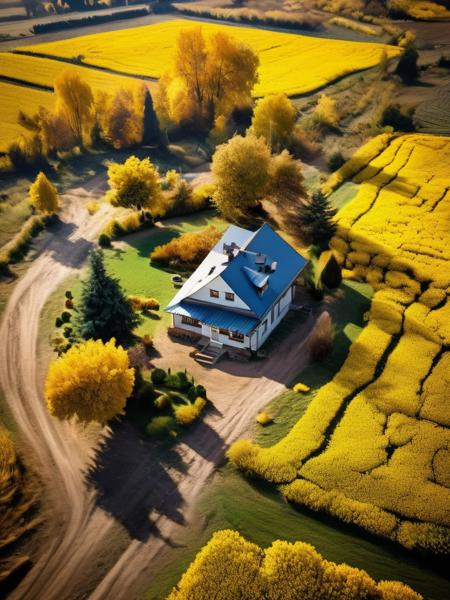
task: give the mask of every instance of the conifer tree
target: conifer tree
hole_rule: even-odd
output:
[[[31,186],[29,192],[29,202],[38,212],[46,214],[52,214],[58,211],[59,207],[59,197],[56,189],[43,172],[40,172]]]
[[[142,142],[143,144],[160,145],[162,138],[158,120],[154,107],[153,100],[150,92],[147,88],[145,91],[144,100],[143,127],[143,135]]]
[[[102,250],[93,250],[90,254],[90,270],[89,277],[83,283],[81,299],[78,308],[77,329],[81,339],[99,339],[105,342],[114,337],[120,344],[129,340],[133,330],[139,323],[140,319],[133,311],[118,281],[107,274],[104,264],[104,258]]]
[[[337,211],[332,207],[330,201],[321,191],[315,192],[310,200],[301,205],[298,220],[299,227],[301,232],[306,234],[312,244],[324,249],[328,248],[329,242],[336,232],[336,225],[333,219]]]

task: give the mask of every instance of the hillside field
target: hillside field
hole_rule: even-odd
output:
[[[219,24],[202,23],[203,31],[208,34],[225,31],[253,48],[260,57],[260,81],[255,88],[255,96],[283,92],[289,95],[301,94],[315,90],[348,73],[377,65],[385,50],[389,57],[395,57],[402,51],[397,47],[374,43],[353,42],[276,32],[256,28],[228,26]],[[28,50],[52,56],[70,58],[82,54],[84,63],[138,76],[160,77],[172,62],[177,38],[181,30],[195,26],[191,20],[172,20],[142,27],[84,36],[74,39],[29,46]]]
[[[444,555],[450,553],[450,415],[448,401],[450,365],[450,180],[448,170],[450,158],[450,139],[443,137],[413,134],[395,137],[381,136],[341,170],[341,178],[351,178],[359,187],[357,196],[338,213],[338,233],[332,244],[348,278],[367,281],[375,288],[368,324],[351,347],[346,361],[332,381],[319,390],[302,418],[280,442],[265,449],[245,440],[233,445],[230,456],[237,465],[270,481],[282,484],[281,491],[287,499],[315,510],[328,512],[346,522],[351,522],[375,534],[389,538],[407,547]]]

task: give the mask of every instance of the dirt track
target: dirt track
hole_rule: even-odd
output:
[[[48,415],[42,399],[42,375],[37,366],[37,349],[39,317],[49,295],[82,264],[92,241],[108,216],[108,208],[104,207],[92,218],[82,206],[85,201],[96,196],[98,180],[90,181],[90,191],[75,189],[65,196],[67,208],[62,215],[62,223],[14,289],[6,308],[1,327],[0,380],[8,403],[49,494],[49,518],[39,558],[31,571],[11,597],[30,600],[66,600],[85,596],[89,590],[91,600],[139,598],[151,576],[151,560],[179,529],[189,525],[189,507],[224,454],[228,444],[239,436],[256,414],[300,369],[307,353],[301,350],[311,323],[298,327],[267,360],[246,364],[222,361],[216,369],[205,369],[189,358],[190,347],[172,343],[165,335],[156,341],[160,357],[153,362],[173,369],[186,367],[207,387],[215,408],[175,446],[171,462],[164,464],[157,461],[150,445],[140,440],[132,428],[123,422],[97,435],[95,447],[86,446],[86,437],[76,425],[58,422]],[[130,541],[125,550],[112,542],[119,523],[126,529]],[[103,564],[99,557],[107,555]]]

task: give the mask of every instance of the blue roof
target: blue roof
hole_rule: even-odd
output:
[[[277,299],[289,286],[307,264],[307,260],[300,255],[297,251],[268,225],[265,224],[252,235],[251,235],[236,257],[231,260],[221,274],[222,278],[249,307],[259,319],[266,313]],[[260,292],[261,279],[253,283],[248,275],[250,270],[263,277],[269,276],[267,282],[268,286],[264,292]],[[266,264],[269,269],[273,265],[276,269],[265,272]]]
[[[204,305],[184,301],[165,310],[170,313],[190,317],[198,320],[205,324],[212,326],[242,333],[246,335],[250,334],[259,324],[259,320],[255,318],[245,316],[236,312],[211,306]]]

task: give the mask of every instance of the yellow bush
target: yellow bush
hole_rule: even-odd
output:
[[[305,393],[309,392],[311,388],[307,385],[299,382],[300,383],[295,384],[293,388],[294,391],[300,393]]]
[[[256,421],[257,423],[263,426],[265,426],[273,422],[273,418],[266,412],[261,412],[257,414]]]
[[[203,231],[186,233],[164,245],[157,246],[150,255],[151,261],[161,265],[177,264],[181,264],[188,267],[194,267],[201,263],[220,238],[222,234],[212,225]]]
[[[147,297],[142,297],[134,295],[129,295],[128,300],[132,306],[133,310],[137,311],[138,310],[159,310],[160,304],[156,299]]]

